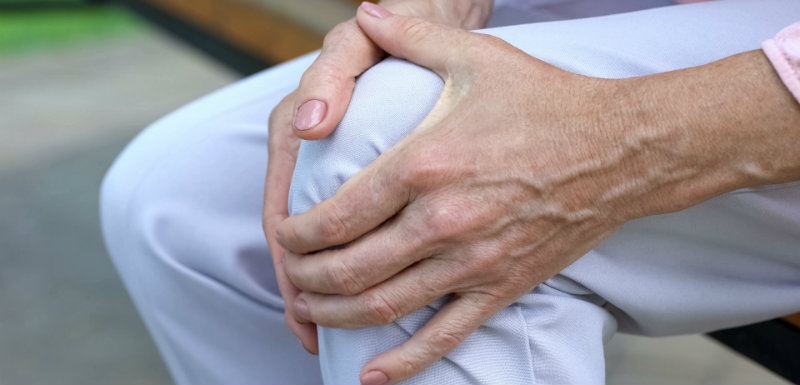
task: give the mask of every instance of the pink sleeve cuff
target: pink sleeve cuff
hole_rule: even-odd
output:
[[[800,22],[793,24],[779,32],[774,38],[766,41],[762,45],[763,51],[772,63],[782,80],[794,96],[800,103]]]

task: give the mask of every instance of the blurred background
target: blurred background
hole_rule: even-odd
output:
[[[173,382],[107,256],[100,234],[97,197],[102,175],[127,142],[150,123],[187,102],[250,74],[319,47],[326,30],[353,14],[357,2],[340,0],[164,0],[107,2],[70,0],[0,0],[0,385],[53,384],[169,384]],[[608,346],[608,384],[785,384],[789,382],[705,335],[654,339],[618,336]]]

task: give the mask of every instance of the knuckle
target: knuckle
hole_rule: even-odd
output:
[[[461,217],[458,212],[458,207],[450,203],[434,199],[426,204],[424,216],[424,222],[426,225],[426,230],[432,239],[442,240],[446,240],[458,235],[463,225]]]
[[[323,40],[323,45],[322,52],[326,51],[336,44],[348,39],[354,33],[359,32],[355,19],[350,19],[339,23],[326,34]]]
[[[435,148],[414,149],[398,163],[396,164],[394,177],[402,183],[411,187],[417,190],[423,190],[435,184],[446,182],[445,176],[448,172],[448,155],[441,149],[434,146],[425,146]]]
[[[320,235],[323,241],[329,243],[340,243],[344,242],[349,229],[347,222],[343,218],[339,211],[335,206],[331,206],[331,208],[320,213],[319,221]]]
[[[287,278],[296,286],[300,283],[305,282],[302,272],[297,268],[296,263],[296,257],[291,253],[285,253],[282,262],[283,268]]]
[[[418,41],[426,37],[430,30],[428,24],[421,19],[415,18],[406,18],[399,22],[398,27],[397,27],[402,36],[413,41]]]
[[[461,46],[462,48],[458,55],[463,59],[467,69],[472,69],[472,72],[484,73],[481,69],[496,67],[496,57],[514,57],[512,56],[507,56],[510,52],[506,49],[511,46],[502,39],[492,35],[477,33],[471,33],[463,36],[466,40]]]
[[[370,323],[380,325],[386,325],[398,319],[400,315],[396,308],[382,295],[375,292],[365,294],[361,297],[362,305],[366,312],[367,319]]]
[[[325,270],[325,277],[332,290],[339,294],[351,296],[360,293],[364,289],[361,282],[357,277],[347,263],[340,262],[336,266]]]
[[[330,84],[338,84],[351,77],[349,73],[342,65],[343,55],[347,55],[351,54],[353,45],[357,44],[362,33],[355,20],[355,18],[347,21],[340,23],[331,30],[324,38],[321,53],[308,69],[304,73],[301,78],[300,85],[300,89],[311,87]]]
[[[343,81],[343,71],[334,61],[329,60],[322,56],[321,56],[302,74],[300,82],[300,89],[305,91],[322,86],[326,86],[338,84]]]
[[[276,240],[282,247],[288,248],[289,243],[296,239],[296,234],[294,228],[284,223],[279,223],[275,230],[275,234]]]
[[[451,327],[443,327],[434,331],[430,337],[429,342],[431,353],[442,354],[442,355],[454,349],[463,342],[466,337],[464,333]]]
[[[397,26],[399,36],[402,36],[406,43],[402,46],[416,46],[420,44],[429,37],[432,32],[429,23],[421,19],[413,18],[404,18]],[[401,52],[402,56],[406,56],[405,54]]]
[[[296,90],[280,101],[279,104],[271,110],[268,120],[268,127],[270,134],[270,139],[272,139],[272,135],[275,131],[284,127],[288,124],[291,119],[292,113],[292,107],[294,103],[295,95]]]
[[[422,371],[424,369],[424,365],[420,357],[413,355],[408,357],[402,356],[397,358],[397,363],[400,369],[401,373],[403,373],[407,376],[411,376]]]
[[[302,246],[301,244],[307,242],[307,238],[304,233],[300,232],[295,221],[290,222],[291,218],[277,224],[275,231],[275,238],[279,245],[290,251],[297,252],[301,252]]]
[[[398,162],[393,169],[395,179],[401,183],[413,187],[417,187],[419,184],[419,179],[416,177],[419,173],[419,168],[415,166],[416,161],[414,163],[412,158],[405,162]]]
[[[275,213],[280,210],[270,206],[273,204],[266,198],[266,202],[262,211],[261,220],[262,230],[266,238],[271,242],[277,237],[277,229],[280,222],[283,218],[281,215],[275,214]],[[268,190],[266,193],[267,194],[271,193]]]
[[[468,261],[470,261],[468,264],[472,271],[479,271],[483,272],[488,275],[496,275],[497,273],[500,258],[493,255],[486,256],[485,254],[481,256],[475,256]],[[501,281],[500,284],[504,284]]]

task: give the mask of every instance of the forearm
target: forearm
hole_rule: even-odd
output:
[[[629,127],[634,136],[653,138],[648,164],[660,171],[672,173],[674,177],[663,176],[664,184],[650,193],[643,201],[639,215],[650,215],[683,209],[724,193],[742,188],[800,180],[800,105],[784,85],[762,51],[750,51],[699,67],[622,81],[622,89],[627,89],[626,103],[634,107],[626,114],[634,124]]]

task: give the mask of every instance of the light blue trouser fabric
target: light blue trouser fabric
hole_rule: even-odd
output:
[[[301,74],[314,58],[311,54],[257,75],[198,100],[152,125],[129,145],[108,173],[102,189],[102,223],[108,247],[123,280],[178,383],[282,384],[299,383],[357,384],[360,366],[371,357],[402,342],[432,316],[440,301],[392,324],[355,331],[320,329],[320,359],[306,354],[283,323],[283,305],[260,226],[261,199],[266,164],[267,114],[297,83]],[[603,343],[616,331],[653,335],[700,332],[771,318],[800,309],[800,182],[731,193],[682,212],[633,221],[563,272],[494,317],[451,354],[408,383],[600,383],[604,382]],[[630,77],[698,65],[758,47],[760,42],[800,17],[800,3],[795,0],[727,1],[661,8],[598,18],[514,26],[487,30],[542,60],[574,72],[603,77]],[[295,214],[334,194],[338,186],[409,132],[433,105],[442,82],[428,70],[390,58],[360,77],[346,118],[329,139],[302,144],[291,195],[291,208]]]

